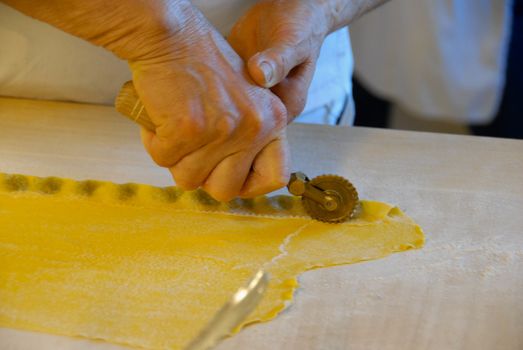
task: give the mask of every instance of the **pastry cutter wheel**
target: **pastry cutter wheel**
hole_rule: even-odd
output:
[[[297,196],[301,196],[304,207],[312,218],[322,221],[335,223],[344,221],[352,216],[358,203],[358,195],[356,190],[350,182],[342,177],[335,175],[321,175],[310,180],[306,175],[300,172],[292,173],[287,187],[290,193]],[[252,312],[259,303],[268,285],[268,278],[267,273],[260,270],[254,276],[247,285],[239,289],[227,303],[220,309],[203,329],[190,343],[184,350],[206,350],[214,346],[219,340],[228,335]],[[151,131],[155,131],[155,126],[150,119],[143,104],[139,98],[132,82],[128,81],[123,86],[116,99],[115,104],[117,110],[126,117]]]
[[[358,195],[354,186],[347,180],[341,176],[333,175],[321,175],[310,180],[305,174],[298,172],[292,174],[287,187],[290,193],[296,196],[301,196],[303,205],[308,214],[316,220],[333,223],[337,223],[342,222],[352,217],[358,203]],[[116,109],[122,114],[131,120],[139,124],[143,127],[151,131],[155,131],[155,126],[150,119],[144,106],[139,98],[132,81],[128,81],[123,85],[115,102]]]

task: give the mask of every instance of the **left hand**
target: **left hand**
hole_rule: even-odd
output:
[[[330,32],[330,22],[325,7],[317,0],[263,0],[254,5],[234,26],[228,40],[231,45],[235,50],[247,63],[249,74],[258,85],[268,88],[281,99],[287,109],[289,123],[302,112],[306,102],[308,89],[311,82],[321,47],[325,37]]]

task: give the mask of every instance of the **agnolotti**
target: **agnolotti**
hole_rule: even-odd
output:
[[[181,348],[189,342],[226,300],[261,267],[270,273],[269,288],[260,305],[244,324],[270,320],[288,305],[297,286],[297,276],[310,269],[380,258],[392,253],[423,246],[424,238],[421,228],[396,207],[380,202],[362,201],[354,219],[340,224],[327,224],[312,220],[305,215],[299,199],[287,196],[265,197],[221,203],[215,201],[202,191],[184,192],[176,188],[160,188],[144,185],[72,180],[0,174],[0,322],[0,326],[97,339],[149,349]]]

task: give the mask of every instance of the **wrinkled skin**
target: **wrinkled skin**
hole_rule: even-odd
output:
[[[142,129],[142,141],[156,163],[170,170],[178,186],[188,190],[202,187],[217,200],[226,201],[238,196],[250,197],[272,191],[285,185],[289,175],[289,155],[285,137],[286,109],[279,99],[268,90],[257,86],[248,75],[245,64],[220,34],[215,31],[205,19],[201,18],[189,27],[190,31],[178,33],[175,41],[166,40],[165,46],[176,45],[176,51],[167,50],[165,55],[139,59],[130,63],[136,88],[156,127],[155,133]]]
[[[249,74],[258,85],[269,88],[280,98],[287,108],[289,123],[295,117],[302,112],[306,102],[307,94],[313,75],[320,49],[325,37],[329,33],[331,24],[327,10],[322,2],[317,0],[265,0],[254,5],[234,26],[228,40],[237,53],[247,62]]]
[[[258,3],[236,24],[227,42],[210,24],[199,10],[188,0],[40,0],[0,0],[26,14],[106,49],[128,62],[132,71],[134,84],[156,128],[154,132],[142,130],[142,140],[148,152],[159,165],[169,169],[178,186],[188,190],[202,187],[212,196],[221,201],[227,201],[237,196],[250,197],[267,193],[285,185],[289,177],[289,155],[284,126],[303,110],[321,45],[327,33],[344,25],[386,0],[265,0]]]

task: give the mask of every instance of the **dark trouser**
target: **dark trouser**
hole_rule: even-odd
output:
[[[506,81],[499,109],[494,119],[490,124],[482,126],[470,126],[472,134],[486,136],[523,139],[523,0],[514,0],[514,13],[508,55],[506,75]],[[355,102],[356,113],[354,125],[387,128],[389,124],[391,106],[390,102],[374,95],[363,86],[355,75],[353,83],[353,94]]]
[[[506,75],[506,81],[499,109],[493,121],[489,124],[482,126],[471,126],[470,129],[474,135],[513,138],[523,139],[523,0],[514,0],[514,13],[508,57]]]
[[[355,113],[354,126],[360,126],[382,128],[388,128],[389,124],[391,105],[389,101],[380,98],[370,92],[361,84],[356,75],[354,75],[353,82],[353,95],[355,106]]]

